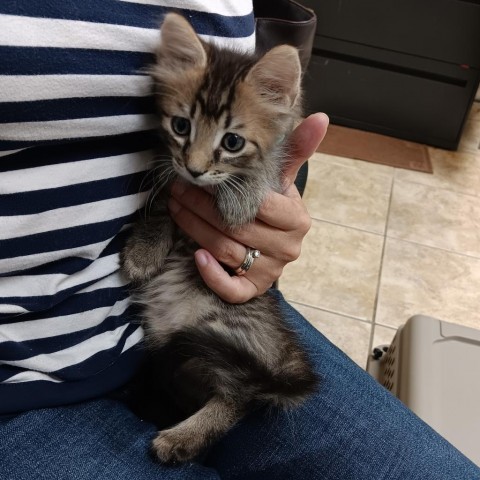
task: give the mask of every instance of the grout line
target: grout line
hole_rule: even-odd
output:
[[[332,225],[346,228],[350,229],[364,233],[366,233],[377,236],[384,236],[384,234],[378,232],[374,232],[356,227],[335,222],[328,220],[317,218],[311,215],[311,219],[315,221],[316,222],[320,222]]]
[[[380,327],[390,329],[395,331],[398,330],[399,327],[397,325],[397,327],[389,325],[387,325],[383,323],[376,323],[375,325]]]
[[[395,179],[401,183],[408,183],[421,186],[427,188],[434,190],[440,190],[460,196],[471,197],[475,199],[480,199],[480,194],[476,195],[472,193],[461,192],[456,190],[439,185],[432,185],[427,183],[423,183],[417,180],[417,181],[409,179],[407,180],[399,178],[395,174]]]
[[[480,261],[480,255],[478,256],[473,255],[466,253],[453,250],[432,245],[430,245],[411,240],[405,239],[397,236],[391,235],[386,235],[386,238],[418,246],[427,248],[444,252],[475,260]]]
[[[286,297],[286,301],[289,303],[299,305],[313,309],[319,311],[343,317],[351,320],[355,320],[367,324],[372,324],[372,321],[370,320],[360,318],[350,315],[331,310],[306,303],[295,300],[292,300]]]
[[[370,337],[369,342],[369,347],[368,352],[370,353],[373,348],[374,337],[376,322],[376,316],[378,307],[382,277],[384,265],[386,248],[388,227],[391,211],[391,207],[393,199],[393,195],[395,184],[395,174],[392,177],[389,200],[386,219],[383,240],[382,250],[379,269],[376,292],[373,309],[372,318],[372,325]]]

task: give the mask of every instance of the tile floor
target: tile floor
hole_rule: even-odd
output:
[[[304,198],[313,220],[313,225],[305,241],[300,260],[286,267],[279,287],[289,301],[326,336],[364,368],[372,346],[390,342],[398,327],[414,314],[424,314],[480,329],[480,102],[475,102],[467,121],[458,151],[453,152],[430,148],[434,174],[427,174],[317,153],[310,161],[309,176]]]

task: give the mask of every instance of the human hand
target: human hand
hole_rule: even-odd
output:
[[[207,285],[224,300],[230,303],[243,303],[256,296],[263,294],[281,275],[286,264],[297,259],[300,254],[302,242],[311,225],[311,219],[296,187],[294,181],[301,166],[316,150],[325,135],[328,125],[328,116],[318,113],[308,117],[295,129],[289,140],[289,154],[291,161],[284,172],[285,180],[283,193],[271,192],[261,205],[255,221],[232,231],[225,229],[215,209],[210,195],[205,191],[197,187],[178,182],[174,184],[169,205],[172,218],[182,230],[202,247],[195,254],[195,260],[200,274]],[[231,276],[222,268],[221,263],[235,269],[242,263],[246,255],[246,245],[259,250],[261,254],[244,276]]]

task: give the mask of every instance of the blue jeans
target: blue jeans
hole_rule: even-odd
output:
[[[285,479],[318,480],[331,479],[468,480],[480,479],[480,470],[414,415],[396,399],[313,328],[276,293],[282,303],[285,314],[310,351],[321,379],[320,391],[301,407],[293,411],[260,410],[253,412],[223,438],[198,462],[175,467],[166,467],[154,462],[149,455],[149,445],[157,430],[153,425],[136,417],[122,401],[103,398],[76,405],[28,412],[15,416],[0,419],[0,479],[5,480],[71,480],[222,479],[268,480]]]

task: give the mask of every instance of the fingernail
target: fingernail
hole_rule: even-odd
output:
[[[206,255],[203,251],[200,250],[195,253],[196,263],[201,267],[205,267],[208,263],[208,259]]]
[[[180,210],[181,206],[174,198],[170,198],[168,204],[170,211],[174,214],[175,214]]]

